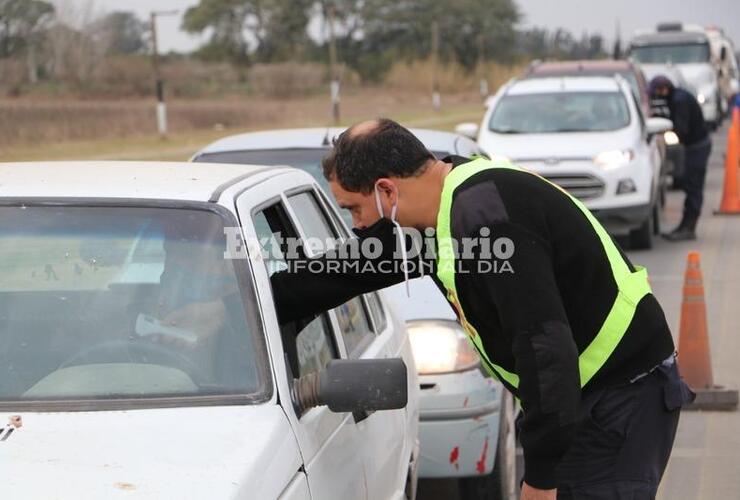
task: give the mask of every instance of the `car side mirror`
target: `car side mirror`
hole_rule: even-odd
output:
[[[653,117],[646,120],[646,129],[648,136],[660,134],[673,129],[673,122],[669,119],[658,117]]]
[[[471,139],[475,141],[477,138],[479,127],[476,123],[468,122],[458,124],[455,128],[456,133]]]
[[[727,57],[727,48],[723,46],[720,51],[720,59],[722,62],[726,61]]]
[[[332,360],[320,373],[312,373],[294,380],[292,399],[299,416],[314,407],[325,405],[333,412],[339,413],[352,412],[369,412],[404,408],[408,401],[408,389],[407,368],[403,360],[399,358],[384,359]]]

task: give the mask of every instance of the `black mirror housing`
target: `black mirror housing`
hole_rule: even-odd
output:
[[[327,405],[331,411],[339,413],[348,412],[369,412],[404,408],[408,401],[408,389],[407,368],[402,358],[383,359],[332,360],[321,373],[309,374],[294,381],[293,390],[293,401],[299,416],[314,406]]]

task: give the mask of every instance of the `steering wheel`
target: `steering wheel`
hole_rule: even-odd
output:
[[[73,366],[98,363],[132,362],[154,364],[159,364],[179,369],[187,374],[195,384],[200,386],[207,383],[208,379],[202,369],[191,360],[182,354],[160,344],[141,340],[129,340],[117,339],[102,342],[91,346],[73,355],[59,365],[58,370]]]

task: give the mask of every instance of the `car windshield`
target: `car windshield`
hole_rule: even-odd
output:
[[[708,44],[704,43],[687,43],[683,44],[667,44],[636,46],[631,49],[631,56],[641,63],[646,64],[667,64],[671,63],[675,64],[698,63],[708,62],[710,58],[710,49]]]
[[[626,127],[630,121],[629,107],[622,94],[618,92],[558,92],[517,95],[507,95],[501,98],[492,115],[489,124],[490,131],[503,134],[578,132],[593,132],[614,130]]]
[[[268,165],[288,165],[304,171],[313,176],[319,184],[326,192],[330,192],[329,184],[324,176],[321,164],[322,160],[328,153],[329,148],[320,148],[280,149],[251,150],[233,151],[213,153],[205,153],[199,156],[194,161],[199,162]],[[350,211],[339,209],[340,214],[349,227],[353,225]],[[443,151],[431,151],[434,156],[441,159],[453,153]]]
[[[247,267],[225,258],[225,217],[207,209],[88,206],[0,206],[0,402],[78,403],[89,409],[91,402],[105,407],[106,402],[129,401],[131,407],[151,405],[157,399],[201,401],[219,396],[237,396],[241,402],[264,400],[267,378],[264,373],[266,359],[252,291],[245,287]]]

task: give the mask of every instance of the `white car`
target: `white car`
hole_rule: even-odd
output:
[[[478,143],[488,154],[505,156],[521,167],[535,172],[558,185],[583,202],[613,235],[629,234],[631,245],[636,248],[651,248],[653,236],[658,230],[660,216],[661,162],[657,136],[672,128],[672,121],[662,118],[645,118],[627,82],[618,76],[613,78],[603,77],[567,77],[515,80],[504,86],[486,103],[487,107],[481,126],[462,124],[458,129],[469,134],[477,133]]]
[[[421,452],[419,478],[457,478],[461,497],[465,500],[511,498],[517,488],[515,471],[514,406],[511,395],[482,371],[477,354],[470,344],[454,313],[433,281],[428,277],[411,281],[411,298],[407,297],[405,287],[401,284],[382,291],[408,325],[421,386],[420,403],[420,430]],[[343,129],[313,129],[304,129],[264,131],[230,136],[210,144],[194,155],[193,161],[236,163],[288,164],[311,173],[324,188],[328,190],[328,183],[323,176],[320,163],[329,150],[332,141]],[[472,140],[452,133],[420,129],[410,129],[439,159],[449,155],[469,157],[482,153]],[[346,222],[351,226],[351,217],[345,212]]]
[[[345,228],[311,175],[285,167],[158,163],[59,163],[0,164],[0,450],[2,473],[0,499],[64,498],[357,500],[414,498],[418,465],[418,382],[407,329],[378,294],[367,294],[313,319],[279,325],[272,295],[270,273],[286,265],[278,250],[265,254],[278,233],[300,237],[342,237]],[[251,241],[265,245],[262,249],[243,243]]]
[[[723,116],[723,98],[718,77],[719,66],[712,58],[710,41],[703,27],[676,23],[664,23],[658,25],[655,32],[638,34],[630,41],[629,56],[640,63],[648,79],[664,72],[666,68],[676,67],[687,81],[702,108],[705,121],[712,127],[716,127],[721,123]]]

